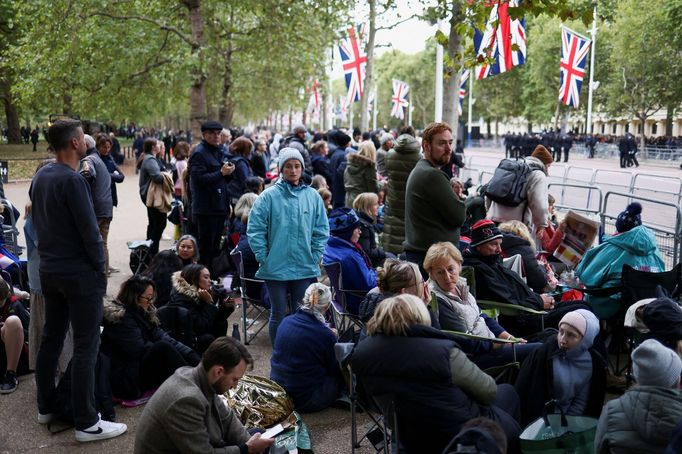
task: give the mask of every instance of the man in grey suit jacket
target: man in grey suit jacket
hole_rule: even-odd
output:
[[[235,387],[253,361],[251,355],[240,342],[230,337],[220,337],[214,341],[204,353],[200,365],[180,368],[163,383],[147,404],[138,423],[135,442],[135,453],[155,454],[168,453],[217,453],[232,454],[261,453],[273,443],[275,439],[264,439],[258,434],[251,436],[246,430],[235,413],[220,400],[218,396]]]

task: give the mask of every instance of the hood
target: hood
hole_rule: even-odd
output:
[[[593,313],[585,309],[580,309],[575,312],[585,318],[586,322],[586,332],[579,346],[568,352],[565,356],[569,357],[579,355],[588,350],[592,347],[596,336],[600,332],[599,321]]]
[[[528,241],[514,234],[507,232],[502,232],[503,236],[503,240],[502,245],[503,249],[518,246],[524,246],[528,247],[530,245]]]
[[[458,290],[461,297],[456,296],[451,293],[446,291],[441,288],[435,280],[429,279],[429,287],[431,291],[432,291],[442,298],[450,300],[455,300],[461,302],[468,299],[469,287],[466,279],[460,276],[456,285],[457,290]]]
[[[655,254],[660,255],[658,251],[654,234],[649,229],[642,225],[634,228],[627,232],[622,233],[612,237],[608,238],[605,242],[613,245],[625,250],[631,254],[641,256],[647,256]]]
[[[347,155],[348,165],[356,167],[363,168],[375,166],[375,162],[368,158],[364,156],[355,153]]]
[[[123,319],[129,309],[117,301],[105,301],[103,307],[103,319],[110,323],[120,323]],[[156,309],[152,304],[146,312],[148,319],[155,325],[159,326],[160,322],[156,314]],[[145,311],[138,307],[137,312],[143,315]]]
[[[525,157],[525,161],[531,169],[536,170],[541,170],[546,176],[547,174],[547,170],[545,164],[537,158],[530,156],[526,158]]]
[[[181,271],[173,272],[171,279],[174,291],[181,295],[187,296],[189,298],[194,302],[198,304],[199,302],[199,296],[197,287],[188,283],[185,279],[181,277]]]
[[[292,195],[293,196],[298,197],[304,189],[308,187],[303,181],[303,174],[298,186],[294,186],[286,181],[281,177],[277,180],[276,184],[265,190],[278,190]]]
[[[630,422],[632,430],[640,436],[643,441],[654,446],[665,446],[669,440],[671,434],[682,416],[682,399],[678,390],[647,386],[637,386],[624,394],[621,398],[621,406],[626,418]]]
[[[417,154],[420,152],[421,146],[416,138],[408,134],[403,134],[396,139],[395,144],[393,149],[398,153],[403,154]]]

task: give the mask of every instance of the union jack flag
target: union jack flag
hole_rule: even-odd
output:
[[[341,120],[342,122],[346,122],[348,119],[348,106],[349,108],[348,98],[343,96],[340,96],[339,101],[339,103],[337,107],[337,118]]]
[[[463,101],[466,95],[466,87],[470,73],[469,70],[464,70],[461,74],[460,79],[459,98],[458,105],[458,109],[459,115],[462,115]]]
[[[491,4],[491,13],[486,26],[485,33],[475,29],[474,43],[479,61],[485,58],[491,58],[495,61],[491,64],[485,63],[476,67],[475,71],[477,80],[508,71],[513,67],[524,64],[526,56],[526,42],[525,19],[513,19],[509,16],[508,9],[518,7],[519,0],[493,0]]]
[[[315,79],[310,89],[311,94],[309,100],[307,111],[313,113],[320,113],[320,97],[319,90],[320,86],[319,81]]]
[[[409,85],[402,81],[393,78],[392,85],[393,85],[392,106],[391,115],[395,117],[400,119],[404,119],[404,110],[403,108],[408,106],[409,104],[406,98],[409,91]]]
[[[560,82],[559,99],[563,104],[577,108],[579,105],[580,90],[585,73],[585,66],[592,41],[581,37],[571,30],[562,26],[562,53],[560,67]]]
[[[339,45],[340,54],[342,62],[348,94],[350,102],[359,101],[362,95],[363,87],[365,76],[367,60],[364,47],[365,24],[354,27],[350,27],[347,32],[347,37],[342,39]]]

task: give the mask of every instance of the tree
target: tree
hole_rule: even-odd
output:
[[[0,0],[0,11],[4,11],[0,18],[0,99],[2,99],[7,122],[8,136],[8,143],[13,144],[17,144],[21,143],[20,124],[18,110],[12,92],[12,87],[15,75],[11,59],[8,55],[8,51],[9,47],[15,44],[20,32],[17,28],[16,15],[16,6],[13,2],[6,0]]]

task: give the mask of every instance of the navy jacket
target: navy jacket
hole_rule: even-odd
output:
[[[245,158],[241,156],[235,156],[230,159],[231,162],[235,164],[235,169],[231,176],[227,184],[227,189],[229,194],[232,199],[239,199],[245,192],[247,178],[254,176],[251,167],[251,163]]]
[[[188,166],[190,174],[190,184],[192,212],[195,215],[228,215],[230,211],[228,188],[229,177],[223,176],[220,171],[224,161],[227,157],[224,147],[214,147],[203,141],[196,148],[189,160]]]

